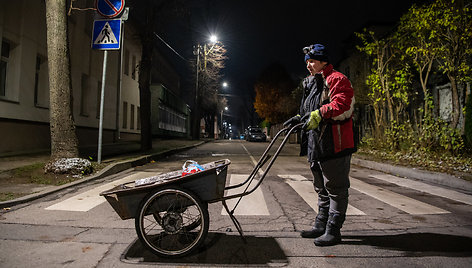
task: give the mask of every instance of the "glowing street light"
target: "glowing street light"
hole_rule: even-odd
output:
[[[228,88],[228,83],[227,82],[223,82],[222,86],[226,88],[227,86]]]
[[[211,35],[210,38],[210,42],[213,43],[217,43],[218,41],[218,39],[216,35]]]

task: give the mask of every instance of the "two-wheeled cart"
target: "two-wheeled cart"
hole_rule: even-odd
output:
[[[226,176],[230,160],[226,159],[212,162],[202,165],[205,170],[182,177],[182,171],[175,171],[123,184],[101,193],[123,220],[134,218],[136,232],[143,245],[157,255],[164,257],[180,257],[188,254],[200,246],[207,236],[209,225],[208,203],[212,203],[221,201],[228,214],[242,238],[244,238],[241,226],[233,214],[242,197],[255,191],[260,185],[282,149],[288,140],[290,135],[303,124],[299,124],[291,128],[285,128],[278,132],[268,146],[248,178],[243,182],[236,185],[226,186]],[[273,156],[268,153],[282,132],[287,134]],[[257,183],[251,186],[259,170],[269,159],[270,161]],[[225,191],[237,188],[245,188],[241,193],[224,196]],[[226,200],[240,198],[232,210],[228,208]]]

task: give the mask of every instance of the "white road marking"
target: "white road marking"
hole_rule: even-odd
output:
[[[450,212],[380,187],[365,183],[357,179],[351,177],[351,188],[405,212],[411,214],[442,214]],[[46,210],[54,210],[84,212],[88,211],[106,201],[99,193],[124,183],[147,177],[156,175],[156,172],[139,172],[123,178],[97,187],[47,207]],[[377,179],[416,190],[472,205],[472,196],[415,181],[404,179],[390,175],[371,175],[371,177]],[[260,187],[252,193],[243,197],[234,213],[236,215],[270,215],[267,205]],[[310,207],[317,212],[316,199],[316,194],[314,191],[312,182],[308,179],[300,175],[284,175],[277,175],[285,180],[285,182],[295,190]],[[230,174],[230,185],[238,184],[247,179],[249,175]],[[347,212],[347,215],[366,215],[365,213],[349,204]],[[243,187],[237,189],[233,189],[226,192],[225,196],[241,193]],[[237,198],[227,200],[228,207],[232,209],[239,198]],[[226,212],[223,207],[221,214],[226,216]],[[257,163],[254,158],[250,155],[253,163]],[[254,180],[252,185],[255,185],[258,181]]]
[[[156,172],[139,172],[134,174],[112,182],[107,184],[96,187],[90,190],[74,196],[70,198],[45,208],[47,210],[75,211],[80,212],[85,212],[97,206],[106,201],[106,199],[98,194],[121,184],[139,179],[156,175]]]
[[[439,214],[450,213],[447,211],[442,209],[405,196],[396,193],[383,188],[365,183],[357,179],[350,177],[351,184],[351,188],[368,195],[374,198],[398,209],[410,214],[420,215],[431,214]]]
[[[300,175],[277,175],[280,177],[285,179],[285,182],[293,188],[314,211],[318,213],[318,207],[319,206],[315,205],[317,198],[317,194],[315,193],[312,181],[311,181]],[[366,215],[365,213],[349,204],[346,213],[348,215]]]
[[[370,175],[370,177],[394,184],[430,194],[442,197],[470,205],[472,205],[472,196],[465,194],[452,190],[442,188],[417,181],[402,178],[391,175],[385,174],[386,175]]]
[[[270,215],[267,205],[260,187],[250,194],[243,197],[239,203],[235,211],[234,210],[234,215]],[[247,179],[249,175],[231,174],[230,177],[230,185],[238,184],[242,182]],[[239,188],[233,189],[226,191],[225,196],[229,196],[235,194],[241,193],[245,186]],[[227,199],[226,202],[231,211],[239,198]],[[220,215],[228,215],[225,209],[223,207]],[[250,189],[252,189],[251,186],[256,184],[259,181],[255,180],[251,183]]]
[[[243,143],[240,143],[243,148],[249,156],[251,160],[253,163],[254,167],[256,166],[258,162],[255,159],[252,155],[247,149],[244,145]],[[262,176],[264,172],[264,171],[261,167],[258,171],[259,175]]]

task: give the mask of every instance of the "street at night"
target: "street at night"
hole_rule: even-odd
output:
[[[0,268],[21,267],[273,267],[472,267],[472,0],[323,1],[137,0],[1,0],[0,5]]]
[[[13,207],[2,214],[0,224],[1,254],[0,259],[5,267],[23,267],[38,263],[43,267],[142,267],[159,265],[163,267],[184,266],[195,267],[270,266],[293,267],[380,267],[441,267],[447,265],[453,267],[465,267],[472,262],[470,246],[472,240],[471,219],[472,198],[469,191],[398,177],[352,165],[351,174],[350,204],[343,234],[343,241],[339,246],[324,248],[316,247],[311,239],[301,238],[299,232],[311,225],[315,215],[315,195],[305,157],[298,156],[298,145],[287,144],[259,188],[251,194],[244,197],[234,214],[241,224],[247,243],[244,243],[220,202],[208,205],[210,224],[209,233],[203,244],[196,252],[181,258],[164,258],[156,256],[142,246],[136,235],[134,220],[121,220],[111,207],[99,193],[121,183],[180,169],[185,160],[192,159],[201,164],[227,158],[231,161],[228,169],[227,184],[234,184],[248,177],[268,143],[255,143],[236,140],[227,140],[208,143],[155,162],[124,171],[97,181],[70,188],[35,201]]]

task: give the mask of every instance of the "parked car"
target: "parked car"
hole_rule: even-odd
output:
[[[255,127],[251,127],[247,129],[246,141],[261,141],[265,142],[266,140],[266,135],[262,132],[261,128]]]

